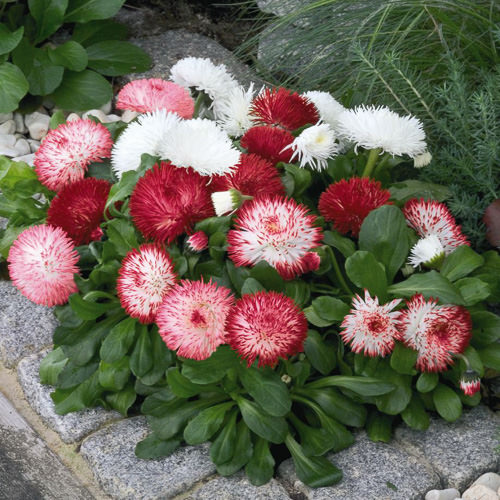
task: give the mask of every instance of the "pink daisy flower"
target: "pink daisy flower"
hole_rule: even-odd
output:
[[[481,384],[479,376],[477,372],[473,370],[469,369],[463,373],[459,383],[460,384],[460,388],[464,393],[464,394],[468,396],[472,396],[480,390]]]
[[[463,245],[471,246],[466,237],[462,234],[461,229],[449,211],[445,204],[432,200],[426,201],[423,199],[411,199],[404,206],[403,212],[409,226],[414,229],[421,238],[425,238],[432,235],[437,236],[444,250],[445,255],[449,255],[457,247]]]
[[[406,302],[408,308],[403,310],[398,321],[399,339],[411,348],[416,350],[418,354],[416,366],[419,370],[427,372],[438,372],[445,371],[448,365],[453,364],[453,354],[462,354],[469,343],[472,333],[472,325],[470,315],[467,309],[461,306],[451,305],[437,305],[437,300],[433,299],[426,301],[422,294],[416,294]]]
[[[398,335],[397,327],[397,320],[400,315],[399,311],[391,312],[401,301],[401,299],[395,299],[388,303],[380,305],[377,297],[372,298],[366,289],[364,301],[358,294],[353,299],[353,308],[348,315],[346,315],[341,325],[344,330],[340,332],[344,343],[351,344],[351,350],[356,353],[363,353],[364,355],[373,357],[378,356],[384,357],[392,351],[394,347],[395,339]]]
[[[303,205],[299,205],[295,200],[282,197],[261,197],[248,202],[239,210],[235,225],[236,229],[230,230],[227,237],[229,256],[234,262],[236,266],[252,266],[261,261],[266,261],[277,270],[284,279],[289,279],[317,268],[319,262],[317,254],[312,255],[311,250],[319,246],[323,236],[321,228],[314,226],[316,219],[315,215],[307,215],[308,209]]]
[[[157,244],[143,244],[137,249],[132,249],[123,260],[118,273],[117,286],[118,297],[122,306],[131,317],[138,318],[141,323],[145,324],[152,323],[155,319],[157,311],[166,293],[175,285],[176,277],[171,259],[167,252]]]
[[[65,123],[47,133],[35,155],[34,164],[36,172],[41,183],[53,191],[57,191],[65,185],[83,178],[90,163],[95,162],[101,162],[103,158],[109,158],[111,154],[112,142],[111,134],[102,124],[96,123],[89,119],[82,119]]]
[[[211,282],[183,280],[166,295],[158,311],[156,322],[159,328],[159,332],[169,349],[176,350],[178,356],[198,360],[208,359],[217,347],[226,342],[226,334],[225,325],[227,316],[233,304],[234,300],[230,290]]]
[[[269,126],[257,126],[249,129],[242,137],[240,143],[242,147],[246,149],[249,153],[254,153],[269,160],[274,165],[280,162],[289,163],[294,151],[285,148],[294,142],[294,136],[289,132],[280,128]]]
[[[156,78],[150,79],[142,79],[131,81],[122,88],[119,93],[116,105],[117,109],[130,110],[142,113],[151,112],[160,109],[164,109],[168,112],[176,113],[182,118],[189,119],[193,117],[194,111],[194,100],[190,95],[188,90],[172,82]]]
[[[100,225],[104,218],[104,208],[112,185],[107,181],[88,177],[64,186],[52,201],[48,210],[47,223],[51,225],[62,228],[73,241],[76,246],[87,244],[91,241],[100,240],[103,234]]]
[[[291,356],[303,351],[303,344],[307,336],[307,321],[304,314],[290,297],[273,291],[245,295],[237,301],[229,314],[227,322],[227,340],[232,349],[236,351],[242,358],[246,360],[249,367],[258,357],[258,366],[274,366],[281,358],[286,359]]]
[[[187,245],[190,250],[194,252],[200,252],[208,248],[208,237],[206,233],[202,231],[197,231],[189,236],[187,240]]]
[[[52,306],[66,303],[70,295],[78,291],[73,275],[79,271],[77,265],[79,258],[72,241],[61,228],[45,225],[31,226],[22,232],[11,246],[8,257],[8,266],[10,277],[22,294],[37,304]]]

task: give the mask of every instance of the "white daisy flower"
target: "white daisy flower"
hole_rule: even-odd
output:
[[[164,160],[169,160],[178,167],[191,167],[201,175],[212,175],[216,174],[223,175],[231,172],[239,161],[240,153],[233,145],[227,133],[221,129],[211,120],[198,118],[189,120],[181,121],[167,133],[159,147],[160,157]]]
[[[136,122],[130,124],[119,137],[112,149],[112,168],[119,179],[124,172],[137,169],[140,165],[141,155],[145,153],[155,156],[160,156],[161,149],[160,147],[168,134],[174,128],[180,123],[180,117],[175,113],[169,113],[163,109],[144,114],[139,117]]]
[[[223,191],[215,192],[211,194],[212,203],[214,207],[215,212],[218,217],[223,216],[235,210],[239,207],[241,201],[240,198],[241,198],[240,194],[237,190],[231,189],[227,191]]]
[[[302,96],[308,98],[316,107],[319,113],[322,122],[328,123],[333,130],[335,130],[338,124],[340,114],[347,110],[346,108],[337,101],[330,93],[321,91],[309,91],[302,94]]]
[[[362,106],[349,110],[344,111],[339,117],[338,127],[337,131],[341,139],[354,142],[356,147],[362,147],[368,149],[380,149],[393,155],[401,156],[405,154],[413,158],[425,152],[427,148],[423,126],[420,120],[411,115],[403,117],[385,107]]]
[[[226,66],[222,64],[216,66],[210,59],[204,58],[187,57],[180,60],[170,69],[170,79],[177,84],[187,88],[194,87],[198,90],[207,93],[212,100],[222,97],[228,93],[230,89],[238,86],[238,82],[228,72]]]
[[[327,159],[335,155],[339,151],[339,146],[335,141],[335,134],[327,123],[312,126],[305,129],[301,133],[290,145],[283,149],[291,148],[294,152],[290,160],[292,160],[297,156],[300,162],[299,166],[304,167],[308,164],[312,169],[321,170],[327,167]]]
[[[432,154],[427,151],[425,151],[425,152],[421,154],[414,157],[414,167],[417,168],[421,168],[426,166],[429,165],[432,159]]]
[[[239,137],[245,133],[253,124],[250,114],[250,108],[254,95],[253,82],[247,91],[242,85],[231,89],[226,96],[219,97],[214,100],[213,106],[214,114],[218,124],[232,137]]]
[[[445,256],[445,250],[440,240],[437,235],[433,234],[421,239],[412,247],[408,261],[414,267],[418,267],[421,263],[429,267],[435,267],[441,263]]]

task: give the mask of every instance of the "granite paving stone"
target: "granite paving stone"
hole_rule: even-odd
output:
[[[491,471],[497,471],[500,463],[500,455],[494,450],[498,445],[498,434],[500,422],[500,417],[483,405],[465,410],[460,419],[452,424],[436,417],[432,417],[430,427],[425,431],[419,431],[413,430],[404,425],[396,429],[395,438],[401,446],[425,457],[442,479],[442,488],[455,488],[461,491],[483,473]]]
[[[136,444],[147,436],[149,431],[145,417],[134,417],[110,425],[86,438],[81,445],[81,454],[88,462],[96,478],[103,490],[113,498],[124,500],[138,500],[169,499],[190,489],[197,483],[214,474],[216,469],[210,458],[208,445],[181,447],[168,457],[154,460],[144,460],[136,457],[134,451]]]
[[[50,350],[45,350],[40,353],[24,358],[18,365],[18,379],[23,389],[26,398],[31,406],[40,416],[46,425],[57,433],[65,443],[73,443],[79,441],[108,422],[122,418],[119,412],[113,411],[107,411],[102,408],[92,408],[70,413],[65,415],[60,415],[55,412],[55,407],[50,395],[54,388],[40,383],[39,370],[41,361]]]
[[[0,280],[0,360],[8,368],[12,368],[24,357],[39,352],[42,348],[52,344],[52,334],[57,325],[57,321],[51,308],[35,304],[21,294],[10,281]]]
[[[281,464],[278,470],[278,476],[283,480],[291,496],[300,496],[308,500],[341,500],[352,499],[375,500],[413,500],[422,499],[423,492],[440,487],[440,481],[438,476],[428,465],[393,445],[379,442],[372,442],[363,431],[356,434],[356,440],[353,446],[336,454],[328,454],[327,458],[343,471],[343,479],[336,485],[314,489],[308,487],[298,479],[291,458]]]

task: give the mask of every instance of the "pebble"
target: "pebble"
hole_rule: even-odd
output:
[[[99,109],[91,109],[93,110],[86,111],[82,116],[83,119],[86,119],[92,116],[98,119],[103,123],[107,123],[108,121],[107,117],[105,113]]]
[[[110,114],[112,107],[112,102],[111,100],[99,108],[103,113],[107,115]]]
[[[425,496],[425,500],[455,500],[456,498],[460,498],[460,493],[457,489],[453,488],[441,490],[430,490]]]
[[[0,146],[9,146],[14,147],[15,143],[16,143],[17,139],[15,135],[9,134],[0,134]]]
[[[494,491],[497,491],[500,487],[500,475],[494,472],[490,472],[484,474],[477,479],[471,486],[479,485],[483,485],[489,488]]]
[[[13,147],[5,145],[0,144],[0,155],[1,155],[9,157],[14,157],[18,156],[18,151]]]
[[[33,124],[38,122],[42,122],[49,121],[50,117],[45,113],[44,113],[38,111],[31,113],[25,115],[25,124],[28,128]]]
[[[7,121],[12,119],[13,117],[13,113],[11,112],[7,113],[0,113],[0,123],[3,123]]]
[[[16,131],[16,125],[14,120],[12,119],[11,119],[4,122],[0,125],[0,134],[14,134]]]
[[[125,110],[122,114],[121,119],[123,122],[128,123],[134,119],[140,114],[136,112],[131,110]]]
[[[28,130],[24,122],[24,118],[22,114],[17,112],[16,111],[13,118],[16,125],[16,131],[17,133],[26,134]]]
[[[481,484],[476,485],[471,487],[464,492],[462,496],[462,500],[499,500],[497,493],[488,487]]]
[[[80,120],[81,118],[78,114],[73,112],[74,113],[70,113],[66,119],[67,122],[72,121]]]
[[[38,149],[40,146],[40,141],[37,141],[33,139],[27,139],[28,144],[29,142],[31,153],[35,153]]]
[[[42,121],[36,122],[28,126],[29,134],[31,138],[36,140],[40,140],[47,135],[49,128],[49,120],[45,121]]]
[[[26,155],[13,157],[12,160],[13,161],[20,162],[24,162],[31,166],[34,166],[34,162],[35,156],[34,154],[28,154]],[[1,147],[0,150],[1,152]]]
[[[22,138],[24,139],[18,139],[14,146],[20,156],[27,155],[31,153],[31,148],[29,143],[26,139]]]
[[[123,117],[113,114],[108,114],[107,117],[107,122],[116,122],[121,120],[122,118]]]

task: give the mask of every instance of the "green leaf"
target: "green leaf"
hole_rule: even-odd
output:
[[[107,403],[114,409],[118,411],[126,418],[129,408],[135,403],[137,396],[134,386],[130,384],[120,391],[115,393],[109,394],[105,397]]]
[[[51,130],[55,129],[60,125],[65,123],[66,119],[63,111],[62,110],[58,110],[53,113],[53,114],[50,119],[49,126]]]
[[[452,282],[457,280],[466,276],[476,269],[484,264],[484,258],[466,245],[462,245],[457,248],[451,253],[445,259],[440,270],[441,274]]]
[[[432,395],[434,404],[438,413],[441,417],[449,422],[454,422],[462,415],[462,404],[460,398],[453,389],[443,384],[439,384],[434,391]]]
[[[163,416],[169,412],[171,408],[179,406],[179,400],[169,388],[164,388],[154,392],[146,397],[141,407],[141,411],[143,414],[158,417]]]
[[[285,283],[283,279],[279,274],[274,267],[270,266],[267,262],[261,261],[254,266],[250,271],[250,276],[266,287],[267,290],[273,290],[281,293],[284,289]]]
[[[401,374],[413,375],[415,371],[414,368],[418,355],[418,352],[410,348],[399,342],[395,342],[395,346],[390,358],[390,365],[392,369]]]
[[[125,41],[105,40],[86,47],[88,58],[88,66],[94,70],[106,76],[118,76],[136,72],[139,73],[147,71],[151,66],[152,62],[150,56],[137,46]]]
[[[464,300],[457,289],[452,285],[450,281],[436,271],[432,270],[431,272],[415,274],[406,280],[388,287],[388,292],[396,296],[410,297],[416,293],[421,293],[427,299],[432,298],[438,298],[443,303],[450,304],[465,305]]]
[[[30,12],[36,22],[36,33],[34,43],[37,44],[43,41],[56,32],[63,22],[65,12],[68,5],[68,0],[29,0],[28,4]]]
[[[182,374],[192,382],[200,384],[205,384],[217,382],[223,378],[229,369],[239,367],[239,362],[236,353],[228,346],[219,346],[216,351],[207,359],[200,361],[189,359],[183,359]]]
[[[101,361],[99,365],[99,384],[105,389],[115,391],[119,391],[124,388],[128,381],[131,373],[129,365],[129,358],[126,356],[121,359],[113,363],[108,363]]]
[[[117,306],[116,302],[99,303],[87,300],[77,293],[70,295],[68,301],[77,316],[84,320],[94,320],[101,316],[111,309]]]
[[[343,321],[344,317],[349,313],[350,309],[349,305],[339,299],[328,296],[319,296],[312,301],[312,307],[317,316],[328,322],[339,322]]]
[[[336,375],[334,376],[324,377],[316,381],[310,383],[305,386],[306,389],[317,389],[325,387],[341,387],[352,391],[362,396],[378,396],[392,392],[396,386],[389,381],[381,380],[377,378]]]
[[[266,291],[266,288],[254,278],[248,277],[244,282],[241,288],[241,295],[252,294],[256,293],[260,291]]]
[[[349,257],[356,251],[356,247],[354,243],[351,239],[341,236],[339,232],[333,231],[324,231],[323,236],[323,241],[327,244],[335,248],[340,251],[345,258]]]
[[[186,377],[181,374],[178,367],[173,367],[168,370],[167,375],[167,379],[168,385],[174,394],[179,397],[184,398],[188,398],[199,394],[204,391],[207,386],[206,385],[196,384],[192,382]]]
[[[421,374],[417,380],[416,386],[417,390],[421,393],[427,393],[432,391],[437,385],[439,381],[439,376],[437,373],[425,372]]]
[[[368,290],[372,296],[377,296],[382,303],[385,302],[387,293],[387,280],[384,266],[379,262],[371,252],[363,251],[357,251],[346,259],[345,266],[347,275],[352,282],[359,288]]]
[[[393,417],[382,413],[380,413],[374,410],[369,415],[367,420],[366,429],[368,436],[372,441],[377,442],[383,442],[387,443],[390,442],[392,435],[392,429]]]
[[[49,50],[48,55],[52,63],[58,66],[62,66],[73,71],[83,71],[87,66],[88,60],[86,51],[81,45],[73,41],[69,41],[51,50]]]
[[[153,459],[165,457],[170,455],[181,445],[181,440],[177,439],[162,440],[157,438],[154,434],[151,434],[138,443],[135,448],[135,454],[138,458],[145,459]]]
[[[309,170],[305,168],[301,168],[296,165],[292,164],[285,164],[284,169],[293,179],[294,183],[294,187],[293,196],[296,197],[300,196],[311,184],[312,180],[311,174]]]
[[[106,19],[114,16],[122,6],[126,0],[108,0],[104,1],[100,0],[69,0],[69,4],[64,19],[65,23],[85,23],[89,21]]]
[[[236,421],[237,413],[235,410],[231,415],[227,422],[211,445],[210,450],[210,455],[212,460],[216,465],[226,463],[233,457],[236,440]]]
[[[430,418],[428,414],[425,410],[423,403],[418,394],[415,393],[412,398],[410,402],[406,408],[401,414],[404,422],[410,427],[417,430],[426,430],[429,426],[430,422]]]
[[[495,370],[500,371],[500,344],[494,343],[486,348],[478,349],[478,353],[484,366],[491,368]]]
[[[393,383],[396,387],[393,391],[387,394],[377,397],[375,402],[378,410],[391,415],[395,415],[400,413],[406,408],[412,397],[411,385],[412,377],[408,375],[403,375],[399,374],[386,364],[381,363],[377,371],[377,376],[384,380]]]
[[[392,184],[389,190],[391,193],[391,200],[395,200],[405,202],[412,198],[417,198],[432,199],[442,201],[450,197],[450,191],[448,187],[436,184],[411,179],[398,183]]]
[[[151,341],[151,335],[146,326],[141,325],[140,333],[137,341],[130,358],[130,367],[134,375],[140,378],[148,372],[153,366],[153,357]]]
[[[472,311],[471,316],[473,327],[473,333],[472,344],[479,348],[484,347],[496,341],[500,338],[500,317],[492,312],[484,311]]]
[[[49,385],[55,385],[58,377],[68,360],[62,348],[58,347],[46,355],[41,361],[39,371],[41,383]]]
[[[314,368],[316,368],[322,375],[326,375],[331,372],[336,365],[336,350],[334,346],[325,342],[320,334],[314,330],[308,330],[307,338],[304,345],[304,350],[306,355]]]
[[[228,476],[233,474],[246,465],[252,456],[253,450],[250,431],[243,421],[237,423],[236,434],[236,441],[232,458],[227,462],[217,465],[217,472],[223,476]]]
[[[98,383],[98,373],[94,371],[94,374],[88,379],[75,388],[71,389],[58,389],[51,394],[51,397],[55,404],[55,410],[57,414],[63,415],[74,411],[78,411],[95,405],[97,402],[103,390]]]
[[[131,249],[140,247],[139,245],[134,227],[130,221],[123,219],[111,219],[106,226],[106,233],[110,241],[121,256],[125,256]]]
[[[90,70],[86,70],[79,72],[75,72],[66,70],[60,86],[55,90],[51,96],[57,106],[63,109],[77,111],[84,111],[89,109],[98,108],[112,99],[112,88],[108,81],[102,76],[95,72]]]
[[[167,347],[161,336],[159,335],[157,326],[154,325],[151,332],[151,350],[153,358],[153,366],[146,374],[140,377],[142,383],[149,385],[153,385],[159,382],[163,377],[164,379],[166,371],[172,364],[174,359],[174,355]]]
[[[79,43],[85,47],[102,41],[111,40],[122,40],[127,38],[128,32],[128,28],[124,25],[118,22],[111,20],[98,20],[81,24],[76,24],[73,30],[72,36],[72,40]]]
[[[471,306],[487,299],[491,293],[490,285],[487,283],[476,277],[468,277],[457,280],[455,284],[464,300],[466,306]]]
[[[92,362],[86,365],[82,366],[77,365],[72,359],[69,359],[59,374],[56,386],[61,389],[68,389],[78,385],[89,378],[98,368],[98,362]]]
[[[0,64],[0,81],[3,83],[0,87],[0,112],[4,113],[16,110],[22,97],[28,92],[29,84],[21,70],[16,66],[10,63],[5,62],[5,63]]]
[[[282,382],[278,373],[269,368],[242,367],[239,371],[239,377],[244,387],[253,398],[269,415],[279,417],[285,416],[290,411],[292,403],[287,385]]]
[[[300,280],[296,280],[292,281],[285,281],[285,294],[294,300],[296,304],[300,307],[302,307],[309,302],[310,297],[311,293],[309,284],[307,282]]]
[[[120,360],[127,354],[135,339],[137,320],[129,317],[125,319],[113,327],[102,343],[100,350],[100,356],[102,360],[107,363],[113,363]]]
[[[19,27],[16,31],[12,32],[3,24],[0,24],[0,55],[4,54],[8,54],[14,50],[20,42],[23,36],[24,32],[24,26]]]
[[[219,404],[208,408],[202,411],[192,419],[184,429],[184,439],[187,444],[194,445],[203,443],[209,439],[218,431],[224,420],[226,412],[235,404],[232,400],[231,402]]]
[[[300,437],[300,442],[305,455],[310,456],[316,456],[323,455],[334,448],[336,443],[336,436],[329,433],[326,429],[322,428],[312,427],[307,425],[293,415],[291,415],[290,419]]]
[[[304,308],[303,311],[305,315],[308,322],[314,326],[322,328],[327,327],[335,323],[335,321],[331,320],[326,320],[319,316],[316,312],[312,305],[311,306]]]
[[[265,439],[257,438],[254,447],[252,456],[245,468],[245,471],[250,481],[253,485],[258,486],[265,484],[271,479],[274,473],[274,469],[275,461],[269,449],[269,444]]]

